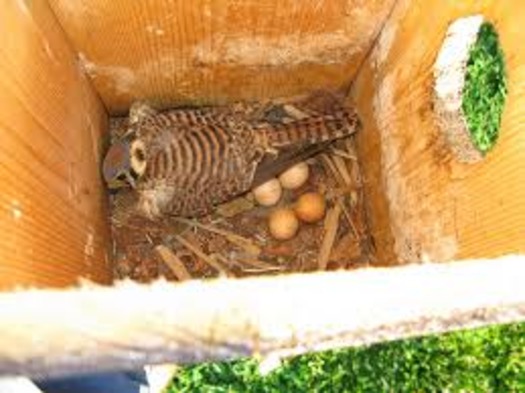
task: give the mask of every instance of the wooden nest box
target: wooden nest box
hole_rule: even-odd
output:
[[[0,374],[59,375],[84,370],[133,367],[145,363],[215,359],[254,354],[288,354],[492,323],[524,320],[525,307],[525,258],[497,258],[525,253],[525,121],[525,30],[515,25],[525,18],[525,2],[431,0],[239,1],[18,0],[5,2],[0,13],[0,224],[0,332]],[[379,269],[206,282],[138,284],[114,283],[106,190],[99,171],[108,143],[108,117],[125,114],[134,101],[147,98],[164,106],[209,105],[303,95],[318,89],[343,91],[364,123],[355,143],[363,172],[370,229],[375,245],[374,260]],[[506,62],[507,94],[496,145],[474,163],[457,160],[435,114],[435,63],[448,31],[455,19],[481,14],[497,31]],[[482,262],[439,263],[466,259],[486,259]]]

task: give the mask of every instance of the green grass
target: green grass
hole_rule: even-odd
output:
[[[488,152],[496,143],[499,132],[501,117],[507,92],[507,87],[504,57],[499,44],[498,36],[492,25],[485,22],[481,27],[477,41],[471,49],[469,60],[467,64],[466,77],[463,93],[462,109],[465,115],[474,145],[483,153]]]
[[[248,392],[369,392],[373,393],[388,392],[461,392],[525,392],[525,324],[513,324],[453,333],[442,335],[380,344],[362,348],[340,350],[300,356],[285,362],[283,366],[264,377],[259,375],[256,360],[250,359],[226,363],[210,363],[191,366],[181,370],[167,392]]]

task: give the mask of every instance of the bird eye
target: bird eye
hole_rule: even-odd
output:
[[[141,162],[144,161],[145,161],[145,154],[142,148],[136,148],[135,153],[134,151],[136,159]]]
[[[117,176],[117,180],[124,181],[126,181],[126,177],[125,173],[121,173]]]
[[[138,177],[142,176],[145,172],[147,164],[147,157],[146,153],[147,151],[143,142],[137,139],[137,140],[133,141],[131,145],[130,152],[130,159],[131,169],[136,173]]]

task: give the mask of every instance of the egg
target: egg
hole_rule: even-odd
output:
[[[292,190],[300,187],[305,184],[308,179],[309,175],[309,168],[308,164],[304,162],[301,162],[293,166],[288,169],[279,176],[279,180],[281,185],[284,189],[288,189]]]
[[[280,182],[274,178],[258,186],[252,190],[252,192],[257,203],[263,206],[272,206],[276,204],[280,199],[282,195],[282,188]]]
[[[289,208],[280,208],[273,211],[270,215],[268,220],[268,224],[270,233],[275,239],[282,240],[287,240],[293,238],[296,234],[299,228],[299,222],[293,210]]]
[[[323,219],[326,209],[326,203],[324,197],[320,194],[316,192],[310,192],[304,194],[300,196],[295,205],[294,209],[297,216],[300,220],[309,223],[314,223]]]

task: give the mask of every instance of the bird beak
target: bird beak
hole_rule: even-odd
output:
[[[129,171],[126,171],[121,173],[120,178],[123,174],[125,177],[125,179],[116,178],[110,179],[112,180],[107,181],[107,187],[110,189],[118,189],[127,187],[131,186],[132,188],[136,188],[136,181],[133,177]]]
[[[133,188],[135,189],[136,188],[136,184],[135,180],[132,175],[131,175],[129,171],[124,175],[126,175],[126,179],[129,184]]]
[[[126,187],[128,185],[126,181],[124,181],[117,179],[113,179],[107,182],[107,187],[110,189],[118,189]]]

